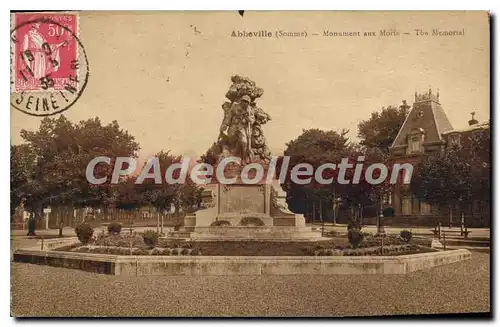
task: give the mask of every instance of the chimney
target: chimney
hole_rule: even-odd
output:
[[[476,112],[471,112],[472,119],[468,121],[469,125],[470,126],[474,125],[478,123],[478,121],[474,119],[475,113]]]

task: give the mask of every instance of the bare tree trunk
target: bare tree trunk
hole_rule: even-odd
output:
[[[159,232],[160,224],[160,214],[158,210],[157,211],[157,216],[156,214],[157,218],[157,233]]]
[[[63,219],[64,219],[65,211],[59,213],[60,218],[58,222],[58,226],[59,232],[58,237],[63,237],[63,228],[64,224]],[[62,209],[64,210],[64,208]]]
[[[450,230],[452,227],[452,218],[453,212],[452,214],[453,208],[453,207],[450,203],[449,208],[449,226]]]
[[[321,235],[324,236],[324,231],[325,227],[324,223],[323,212],[322,199],[320,199],[320,208],[319,206],[320,214],[320,218],[322,226],[321,231]]]
[[[358,214],[361,227],[362,226],[364,225],[363,216],[363,205],[360,204],[358,207]]]
[[[315,205],[315,200],[313,200],[312,205],[312,211],[313,225],[315,222],[316,212],[315,208],[316,210]]]
[[[162,212],[161,214],[159,213],[161,217],[161,227],[160,232],[163,236],[164,224],[164,215]]]
[[[110,211],[108,206],[106,204],[102,209],[103,214],[105,222],[106,221],[110,220],[109,219],[109,215]]]
[[[333,192],[333,223],[334,227],[336,224],[336,217],[337,219],[336,214],[336,194],[337,193]]]
[[[481,227],[484,227],[484,214],[483,201],[479,201],[480,220],[480,223]]]

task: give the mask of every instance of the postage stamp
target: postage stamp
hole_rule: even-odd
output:
[[[89,73],[87,57],[82,43],[78,38],[78,13],[14,13],[12,17],[11,44],[11,105],[15,108],[30,115],[41,116],[46,116],[59,113],[69,108],[78,100],[86,85]]]

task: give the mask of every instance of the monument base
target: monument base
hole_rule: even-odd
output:
[[[285,199],[286,195],[279,185],[277,180],[272,184],[258,184],[254,185],[242,184],[233,184],[229,185],[219,184],[210,184],[205,187],[203,198],[204,209],[198,210],[195,214],[185,217],[184,230],[191,233],[189,238],[199,240],[311,240],[321,239],[321,233],[305,226],[305,220],[303,215],[293,213],[288,210]]]
[[[256,227],[240,226],[233,227],[195,227],[194,232],[191,233],[190,237],[192,240],[205,241],[219,241],[242,240],[273,241],[308,241],[321,239],[321,233],[316,231],[312,231],[311,228],[303,227],[273,226]]]

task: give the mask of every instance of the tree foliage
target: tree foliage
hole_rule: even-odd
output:
[[[445,204],[449,205],[465,203],[471,199],[472,193],[472,186],[474,179],[472,172],[471,158],[456,148],[452,148],[445,151],[433,153],[425,156],[416,168],[416,173],[412,179],[410,186],[411,190],[415,194],[421,199],[431,204]]]
[[[384,108],[380,111],[372,112],[371,117],[367,120],[361,121],[358,125],[358,136],[361,140],[359,145],[370,149],[377,148],[387,153],[389,149],[396,137],[408,113],[408,108],[405,104],[399,107],[391,106]]]
[[[285,182],[282,186],[283,190],[287,192],[287,196],[286,200],[290,210],[308,215],[311,211],[311,203],[315,203],[315,201],[333,201],[333,194],[332,189],[316,182],[314,178],[307,185],[300,185],[293,182],[290,178],[290,171],[297,165],[301,163],[307,163],[312,165],[315,169],[324,163],[332,163],[339,162],[343,155],[349,152],[352,147],[347,136],[348,130],[336,131],[325,131],[317,129],[304,130],[302,134],[295,139],[288,142],[285,150],[284,155],[290,157],[290,161]],[[281,169],[281,162],[276,166]],[[323,176],[326,178],[333,176]],[[277,174],[282,173],[278,170]]]
[[[26,199],[30,193],[34,191],[36,156],[28,144],[24,144],[20,145],[11,145],[10,181],[11,219],[12,221],[16,208],[21,205],[24,199]]]
[[[290,157],[290,163],[288,168],[286,181],[282,187],[287,193],[287,200],[290,210],[310,216],[319,209],[318,206],[325,205],[332,208],[334,201],[339,198],[344,207],[357,208],[377,203],[381,200],[382,195],[386,194],[392,187],[389,183],[391,172],[389,168],[387,153],[377,148],[367,149],[349,141],[346,129],[339,132],[333,131],[322,131],[317,129],[306,130],[297,138],[288,143],[284,154]],[[312,165],[314,169],[314,176],[317,168],[326,163],[337,165],[335,169],[328,169],[323,171],[322,175],[323,179],[332,179],[331,183],[321,184],[313,177],[309,183],[305,185],[294,183],[289,176],[293,168],[299,163],[307,163]],[[375,185],[368,182],[365,177],[366,168],[374,163],[386,164],[388,174],[384,182]],[[352,168],[345,169],[344,179],[350,182],[346,184],[338,183],[340,171],[339,165],[343,158]],[[376,180],[380,175],[380,170],[374,170],[372,175]],[[359,176],[355,177],[356,167],[359,163]],[[351,181],[359,179],[356,184]],[[281,167],[281,162],[278,162],[278,167]]]
[[[25,143],[12,148],[11,160],[13,161],[11,173],[12,184],[11,191],[11,201],[15,204],[20,201],[15,197],[22,197],[26,208],[34,214],[35,218],[40,218],[43,213],[43,208],[49,205],[66,204],[77,206],[95,206],[106,202],[109,197],[109,184],[95,186],[89,183],[86,178],[86,169],[89,162],[96,157],[103,156],[114,158],[119,156],[136,157],[139,146],[128,132],[121,129],[116,120],[104,126],[98,118],[94,118],[74,123],[70,122],[63,114],[57,118],[43,118],[37,131],[21,130],[21,136]],[[96,167],[96,175],[109,177],[114,166],[114,159],[110,165],[104,164]]]
[[[459,206],[463,210],[472,205],[472,201],[487,202],[490,197],[490,176],[491,172],[490,151],[490,135],[489,128],[472,133],[463,134],[463,145],[449,147],[444,151],[426,155],[416,168],[410,187],[413,193],[426,202],[437,205]]]

